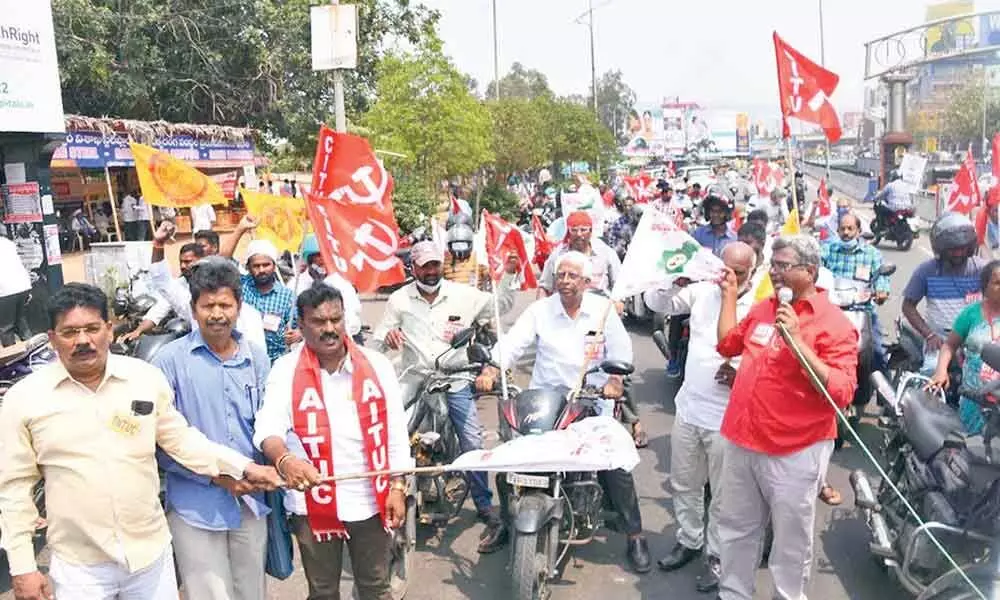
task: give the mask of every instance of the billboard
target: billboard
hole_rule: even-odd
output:
[[[58,65],[50,0],[0,0],[0,132],[61,133],[65,130]]]
[[[749,155],[751,151],[750,113],[731,110],[714,110],[705,108],[695,103],[669,102],[659,106],[639,105],[632,111],[626,124],[629,141],[623,150],[624,155],[628,157],[642,156],[651,157],[680,157],[690,152],[697,152],[702,156],[716,154],[740,154]]]
[[[976,33],[973,21],[969,19],[961,19],[926,28],[925,55],[939,55],[974,46],[976,41]],[[929,5],[926,10],[926,22],[962,15],[975,12],[975,0],[952,0],[952,1]]]

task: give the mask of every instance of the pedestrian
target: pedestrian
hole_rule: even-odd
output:
[[[143,196],[139,195],[135,204],[135,229],[136,241],[146,241],[151,239],[150,223],[151,215],[151,208],[145,201]]]
[[[729,267],[721,284],[722,306],[718,326],[718,353],[724,357],[742,356],[720,432],[726,440],[721,478],[718,530],[721,559],[720,600],[752,600],[763,535],[768,522],[773,523],[774,537],[769,563],[777,599],[804,600],[811,567],[816,499],[837,434],[836,411],[814,387],[783,336],[792,339],[840,409],[852,402],[856,384],[858,334],[849,319],[816,288],[820,259],[819,243],[809,235],[780,236],[773,244],[769,275],[776,290],[786,287],[793,293],[790,304],[773,297],[757,303],[743,320],[737,318],[739,283],[736,275]]]
[[[32,336],[27,318],[27,304],[30,298],[31,282],[30,274],[23,264],[17,250],[17,244],[0,234],[0,271],[3,275],[0,279],[0,344],[5,347],[15,344],[19,337],[23,342]]]
[[[337,272],[330,272],[327,268],[319,247],[318,239],[314,233],[309,233],[304,238],[300,253],[301,258],[300,271],[296,276],[293,286],[296,297],[313,286],[317,282],[322,282],[336,289],[341,293],[346,321],[345,326],[347,333],[353,337],[358,343],[363,343],[360,338],[362,326],[362,306],[360,298],[354,286]]]
[[[296,306],[305,344],[274,362],[267,384],[263,405],[256,417],[255,444],[279,470],[289,489],[285,503],[302,560],[311,600],[338,599],[344,542],[351,558],[355,588],[361,600],[391,600],[390,563],[393,536],[388,530],[403,525],[407,484],[404,477],[381,476],[332,482],[320,478],[383,469],[409,469],[412,465],[404,406],[398,381],[391,363],[385,356],[355,344],[345,333],[343,303],[338,291],[321,282],[299,295]],[[305,442],[305,451],[293,453],[285,442],[290,431]]]
[[[140,360],[109,353],[113,325],[108,319],[108,299],[98,287],[70,282],[51,296],[48,308],[51,329],[48,334],[59,360],[38,368],[7,391],[0,415],[0,495],[4,543],[16,599],[102,600],[116,598],[134,600],[176,600],[177,592],[170,533],[158,496],[159,484],[155,454],[158,448],[201,477],[227,476],[264,489],[274,489],[282,482],[273,467],[258,465],[235,450],[210,442],[175,409],[171,387],[157,368]],[[37,567],[32,539],[38,517],[31,490],[44,479],[48,545],[52,552],[49,570],[54,590]]]
[[[155,357],[152,363],[162,370],[174,392],[176,407],[189,423],[213,441],[248,456],[256,455],[253,440],[255,414],[259,407],[271,364],[263,347],[254,344],[234,329],[241,305],[242,285],[237,267],[224,261],[198,266],[189,277],[192,310],[199,327],[184,337],[167,344]],[[268,508],[264,494],[245,482],[225,477],[199,477],[161,452],[157,459],[166,474],[166,507],[177,563],[186,594],[200,600],[264,600]]]
[[[137,201],[138,192],[134,190],[126,194],[121,203],[120,217],[123,224],[124,232],[126,241],[136,241],[138,232],[136,227],[137,215]]]
[[[211,204],[202,204],[190,208],[192,227],[192,233],[196,234],[202,231],[211,231],[216,223],[216,215],[214,208]]]
[[[651,310],[669,315],[688,314],[690,335],[685,379],[674,399],[676,410],[671,435],[670,480],[675,518],[678,523],[676,544],[669,554],[657,563],[665,571],[680,569],[705,550],[705,568],[697,580],[697,590],[702,593],[713,592],[718,587],[720,568],[718,531],[719,494],[725,441],[719,433],[740,358],[725,359],[717,351],[717,331],[723,295],[715,282],[692,282],[679,278],[671,287],[651,290],[645,294],[645,301]],[[722,251],[722,261],[738,278],[736,318],[744,319],[754,302],[751,285],[758,258],[753,247],[738,241],[728,244]],[[707,482],[712,491],[707,528],[704,520],[706,511],[704,488]]]
[[[218,233],[210,229],[201,229],[194,234],[193,238],[195,242],[202,246],[205,256],[214,256],[220,253],[220,237]]]

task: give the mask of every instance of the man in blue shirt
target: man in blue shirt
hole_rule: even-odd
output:
[[[737,240],[737,235],[727,226],[732,214],[732,209],[725,199],[711,192],[703,201],[701,207],[702,214],[707,217],[708,223],[696,229],[692,235],[700,245],[712,251],[716,256],[721,256],[722,249],[728,244]]]
[[[243,285],[235,264],[215,262],[195,267],[189,281],[193,316],[200,326],[189,334],[165,346],[152,362],[163,371],[174,392],[176,407],[190,423],[212,441],[231,448],[263,464],[263,458],[253,445],[255,414],[259,407],[271,363],[264,350],[233,329],[240,310]],[[166,473],[166,509],[178,567],[188,597],[203,600],[264,600],[268,508],[263,493],[246,482],[224,476],[212,478],[194,474],[158,450],[158,461]]]

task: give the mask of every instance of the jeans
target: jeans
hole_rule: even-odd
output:
[[[873,306],[871,309],[872,318],[871,322],[874,364],[873,367],[875,371],[884,371],[887,367],[887,356],[885,351],[883,334],[877,309]]]
[[[461,453],[481,449],[483,445],[483,428],[478,418],[478,414],[474,396],[471,386],[467,386],[456,392],[448,392],[447,399],[449,414],[458,437]],[[471,496],[478,511],[488,510],[492,505],[492,493],[489,488],[486,472],[469,472],[468,474]]]
[[[676,361],[680,358],[679,353],[682,331],[683,321],[687,319],[691,315],[671,315],[669,318],[668,343],[668,348],[670,352],[671,359]]]

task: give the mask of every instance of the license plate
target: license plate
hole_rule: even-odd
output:
[[[519,474],[519,473],[508,472],[506,475],[506,480],[508,484],[524,487],[545,488],[549,488],[549,479],[547,476]]]

